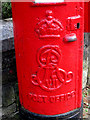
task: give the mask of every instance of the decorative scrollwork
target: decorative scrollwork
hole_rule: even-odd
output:
[[[73,73],[71,71],[67,73],[66,71],[58,67],[60,60],[61,56],[61,52],[59,46],[55,45],[47,45],[45,46],[44,46],[41,48],[40,49],[38,52],[37,57],[38,62],[40,66],[39,71],[38,69],[37,74],[33,74],[32,76],[32,80],[31,78],[33,84],[36,85],[37,85],[44,89],[45,90],[46,90],[50,91],[55,90],[61,87],[64,82],[66,84],[71,82],[73,78]]]

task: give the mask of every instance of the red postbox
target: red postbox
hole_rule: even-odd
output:
[[[19,88],[19,95],[21,107],[20,108],[20,113],[25,120],[43,120],[64,119],[64,120],[72,118],[80,118],[82,109],[82,78],[83,46],[83,38],[84,26],[83,21],[84,15],[83,11],[84,7],[84,2],[68,2],[46,3],[24,2],[13,2],[12,5],[13,18],[14,28],[15,50],[16,52],[17,72]]]
[[[89,34],[90,30],[90,21],[89,23],[90,19],[90,2],[85,2],[84,5],[84,9],[85,7],[84,12],[84,32],[88,32]]]

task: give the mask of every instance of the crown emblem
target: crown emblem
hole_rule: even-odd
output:
[[[63,27],[60,21],[59,21],[52,16],[53,14],[51,10],[47,10],[46,13],[46,18],[42,20],[38,23],[37,24],[37,28],[35,30],[38,34],[40,38],[45,38],[52,37],[59,38],[60,36],[60,31],[64,30],[63,29]]]

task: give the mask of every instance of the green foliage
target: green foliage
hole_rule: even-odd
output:
[[[9,2],[3,2],[2,5],[2,19],[11,18],[12,16],[11,3]]]

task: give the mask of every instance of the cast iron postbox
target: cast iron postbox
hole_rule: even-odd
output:
[[[90,33],[90,21],[89,23],[90,19],[90,0],[89,2],[85,2],[84,5],[84,32]]]
[[[82,109],[82,78],[83,46],[83,34],[84,30],[83,19],[84,18],[83,13],[83,6],[84,6],[83,2],[68,2],[46,3],[24,2],[13,2],[12,5],[13,18],[14,28],[15,50],[16,52],[17,72],[19,88],[19,95],[21,107],[20,108],[20,112],[25,120],[36,119],[41,120],[45,119],[48,120],[57,119],[61,119],[61,118],[65,120],[71,118],[80,117]]]

